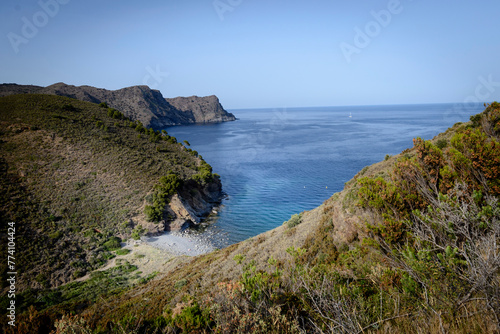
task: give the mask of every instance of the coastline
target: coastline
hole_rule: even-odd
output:
[[[188,230],[181,232],[165,232],[161,235],[145,237],[141,238],[141,242],[147,245],[167,252],[177,256],[185,255],[190,256],[195,256],[205,254],[216,250],[217,248],[213,246],[204,233],[197,234],[193,233]]]

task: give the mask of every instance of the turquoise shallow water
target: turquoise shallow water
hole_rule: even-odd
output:
[[[177,137],[178,141],[189,140],[192,149],[197,150],[221,177],[223,189],[227,196],[219,213],[210,223],[207,233],[216,247],[220,247],[246,239],[280,225],[293,214],[317,207],[334,193],[343,189],[344,184],[365,166],[383,160],[386,154],[396,154],[412,146],[412,139],[416,137],[430,139],[459,121],[464,122],[472,115],[482,111],[484,106],[467,106],[448,104],[431,104],[427,105],[402,105],[376,106],[230,110],[239,119],[234,122],[206,125],[179,126],[167,128],[169,134]]]

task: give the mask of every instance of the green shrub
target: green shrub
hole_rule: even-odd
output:
[[[186,279],[182,279],[180,280],[176,282],[175,281],[174,287],[175,289],[179,289],[185,286],[186,284],[187,286],[187,281]]]
[[[63,232],[59,230],[53,233],[49,234],[49,236],[51,239],[55,239],[55,240],[59,239],[63,236]]]
[[[291,216],[290,220],[284,222],[283,225],[286,225],[288,229],[290,229],[300,224],[302,220],[302,213],[298,214],[295,214]]]
[[[109,116],[115,119],[123,119],[125,118],[123,114],[119,111],[115,109],[111,109],[108,113]]]
[[[211,328],[214,324],[210,317],[210,309],[208,308],[202,309],[197,301],[188,301],[184,306],[181,312],[173,317],[174,324],[184,332],[189,333],[202,330]]]
[[[156,206],[146,205],[145,208],[144,212],[146,215],[148,221],[153,222],[159,222],[163,217],[163,209],[160,205]]]
[[[436,142],[436,146],[440,149],[442,150],[443,149],[446,147],[447,147],[448,143],[446,139],[440,139]]]
[[[143,123],[137,122],[137,124],[135,128],[136,131],[140,133],[142,133],[146,132],[146,130],[142,124]]]
[[[66,104],[64,105],[63,105],[62,109],[65,111],[77,111],[77,109],[71,104]]]
[[[141,225],[137,225],[132,232],[131,237],[135,240],[139,240],[141,236],[144,232],[144,229]]]
[[[156,222],[160,221],[163,217],[163,214],[165,207],[169,201],[170,197],[175,194],[182,185],[182,180],[175,174],[171,173],[166,176],[162,176],[159,180],[159,183],[155,187],[155,191],[152,197],[152,205],[146,205],[145,209],[145,213],[149,221]]]
[[[115,251],[116,256],[117,255],[126,255],[130,253],[131,251],[128,249],[122,248]]]
[[[121,239],[117,237],[114,236],[110,238],[103,244],[103,247],[109,251],[110,251],[122,248],[121,247]]]

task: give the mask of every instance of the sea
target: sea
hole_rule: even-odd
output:
[[[458,104],[420,104],[407,105],[248,109],[229,110],[237,117],[237,121],[212,124],[168,127],[166,131],[180,142],[187,140],[191,148],[199,153],[213,168],[213,172],[220,175],[225,196],[218,211],[207,220],[200,231],[215,248],[220,248],[246,239],[281,225],[294,214],[313,209],[344,188],[344,184],[364,167],[383,160],[386,155],[395,155],[407,148],[411,148],[413,138],[431,139],[457,122],[467,122],[471,116],[484,110],[484,105]]]

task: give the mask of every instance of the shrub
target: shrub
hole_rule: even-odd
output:
[[[448,143],[446,139],[440,139],[436,142],[436,146],[440,149],[442,150],[443,149],[447,147]]]
[[[201,164],[198,168],[198,173],[192,176],[193,181],[194,180],[201,185],[203,185],[213,181],[214,176],[212,173],[212,168],[209,164],[204,161],[203,160]]]
[[[71,104],[66,104],[64,105],[63,105],[62,109],[65,111],[77,111],[77,109]]]
[[[140,133],[142,133],[146,132],[146,130],[142,124],[143,123],[137,122],[137,124],[135,128],[136,131]]]
[[[156,206],[146,205],[144,212],[146,216],[148,221],[153,222],[159,222],[163,217],[163,209],[160,204]]]
[[[99,107],[104,108],[106,108],[107,110],[108,106],[106,102],[101,102],[99,105]]]
[[[49,237],[52,239],[56,239],[54,240],[60,239],[63,235],[62,231],[59,230],[53,233],[49,234]]]
[[[131,251],[128,249],[123,248],[116,250],[115,254],[118,255],[126,255],[130,253]]]
[[[155,190],[152,196],[152,205],[146,205],[145,209],[145,213],[149,221],[155,222],[159,222],[163,218],[163,214],[165,207],[169,201],[171,196],[175,194],[182,185],[182,181],[176,174],[170,173],[169,175],[163,176],[159,179],[159,183],[155,186]]]
[[[177,289],[179,289],[185,286],[186,284],[187,286],[187,281],[186,279],[182,279],[178,281],[174,284],[174,288]]]
[[[290,229],[300,224],[302,220],[302,213],[298,214],[295,214],[291,216],[290,220],[284,222],[283,225],[286,225],[288,229]]]
[[[202,309],[197,301],[190,301],[181,303],[177,305],[173,312],[173,320],[174,324],[184,332],[189,333],[202,330],[211,328],[214,324],[210,317],[210,309],[206,308]]]
[[[110,251],[122,248],[121,247],[121,239],[113,236],[114,237],[109,238],[103,245],[103,247],[109,251]]]
[[[131,237],[135,240],[139,240],[141,236],[144,232],[144,228],[140,225],[137,225],[132,232]]]

